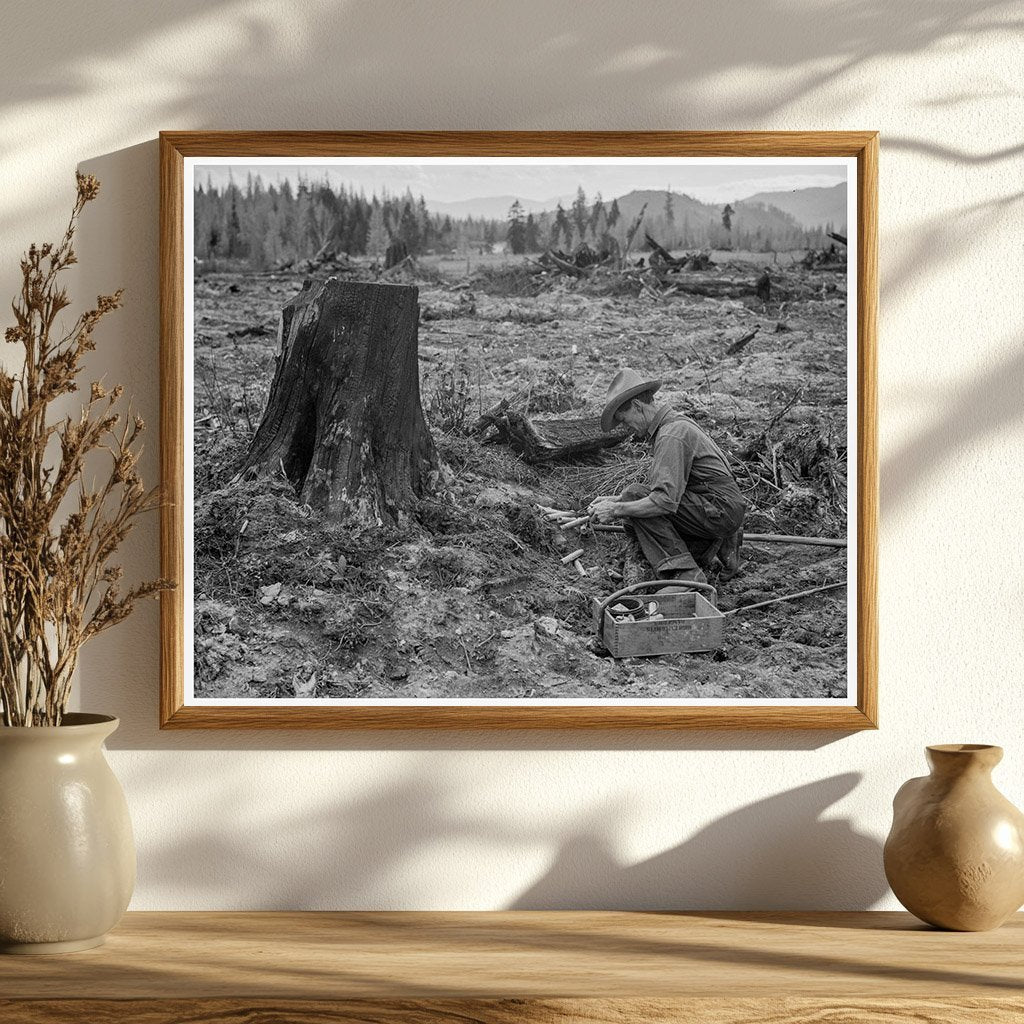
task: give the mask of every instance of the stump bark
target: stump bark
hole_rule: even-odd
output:
[[[332,278],[321,284],[306,281],[301,292],[283,307],[279,327],[280,353],[266,408],[248,452],[244,471],[272,473],[283,469],[303,501],[335,518],[355,512],[361,519],[393,523],[399,514],[437,486],[438,466],[436,451],[421,408],[418,361],[418,289],[411,286],[342,281]]]

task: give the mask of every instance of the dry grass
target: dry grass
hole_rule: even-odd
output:
[[[564,489],[573,499],[570,507],[577,509],[585,508],[598,495],[619,495],[628,485],[646,482],[651,464],[651,457],[643,450],[638,450],[635,444],[614,449],[605,454],[602,464],[595,466],[570,466],[561,471],[561,482]]]

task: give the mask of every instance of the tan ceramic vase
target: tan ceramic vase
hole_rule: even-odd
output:
[[[961,931],[980,931],[996,928],[1024,904],[1024,816],[993,785],[990,772],[1003,756],[1002,748],[985,745],[942,745],[926,747],[931,775],[906,781],[894,798],[893,825],[883,851],[886,877],[898,900],[915,916],[937,927]]]
[[[125,911],[134,888],[136,863],[132,830],[125,796],[105,757],[102,743],[119,725],[116,717],[68,713],[60,727],[0,727],[0,951],[11,953],[57,953],[87,949],[101,944]]]

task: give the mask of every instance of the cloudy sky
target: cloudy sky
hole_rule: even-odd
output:
[[[289,180],[294,184],[301,173],[306,179],[365,190],[367,195],[384,190],[401,194],[408,186],[415,195],[446,203],[491,196],[514,196],[522,200],[541,203],[574,195],[579,184],[591,200],[598,191],[607,200],[638,189],[665,189],[688,194],[704,202],[722,202],[740,199],[761,191],[786,191],[810,187],[830,187],[848,179],[846,164],[817,159],[774,161],[753,158],[726,162],[690,158],[653,162],[637,160],[595,163],[538,161],[468,162],[443,162],[432,160],[384,162],[378,159],[372,163],[317,159],[301,163],[292,158],[254,162],[223,158],[195,164],[195,182],[205,185],[208,177],[217,188],[226,184],[230,173],[241,185],[249,172],[260,175],[265,182]]]

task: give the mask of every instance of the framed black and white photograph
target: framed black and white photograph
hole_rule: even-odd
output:
[[[876,726],[876,529],[875,379],[877,139],[876,133],[166,133],[161,135],[163,573],[178,585],[162,597],[164,727],[445,728],[870,728]]]

